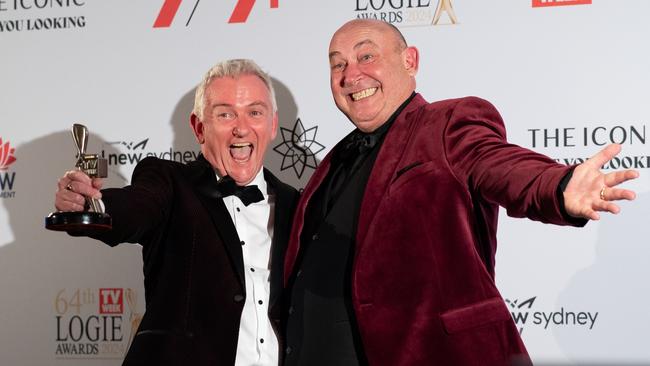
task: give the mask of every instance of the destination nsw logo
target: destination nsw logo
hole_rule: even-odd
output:
[[[523,334],[524,328],[535,327],[542,327],[545,331],[551,327],[563,326],[568,327],[586,327],[590,330],[592,330],[597,320],[599,313],[597,312],[571,309],[561,306],[559,310],[549,311],[537,310],[536,304],[537,296],[526,299],[505,299],[506,304],[510,307],[511,314],[520,333]]]
[[[137,311],[138,296],[136,292],[129,288],[74,288],[59,290],[54,298],[54,304],[56,333],[54,354],[57,359],[71,360],[76,359],[122,359],[127,351],[141,321],[143,314]]]
[[[10,167],[16,160],[14,155],[15,149],[11,146],[9,141],[4,142],[0,136],[0,198],[14,198],[15,196],[14,185],[16,174],[15,172],[9,172]]]
[[[105,147],[100,153],[101,157],[107,159],[109,166],[122,165],[135,165],[143,159],[147,157],[156,157],[162,159],[175,161],[183,163],[187,163],[196,160],[199,152],[188,150],[183,151],[175,150],[171,147],[167,150],[157,151],[153,151],[146,149],[150,139],[146,138],[138,141],[118,141],[105,143],[105,146],[118,147],[118,149],[126,149],[126,151],[114,152],[107,152]]]
[[[65,29],[84,28],[86,25],[86,19],[84,15],[78,15],[78,9],[83,8],[87,2],[79,0],[0,0],[0,19],[0,33],[18,32],[27,31],[47,31]],[[50,12],[54,9],[62,9],[71,14],[63,16],[38,16],[46,12]],[[12,19],[4,19],[4,15],[9,17]]]
[[[384,21],[399,26],[425,26],[449,24],[453,25],[459,22],[452,4],[452,0],[438,0],[437,3],[433,0],[355,0],[355,17],[358,19],[375,19]]]

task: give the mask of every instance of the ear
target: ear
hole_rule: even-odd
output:
[[[417,73],[419,66],[419,52],[417,48],[413,46],[410,46],[403,50],[403,63],[405,68],[410,76],[414,77]]]
[[[193,113],[192,113],[190,117],[190,124],[198,143],[202,145],[205,141],[204,130],[204,125],[197,116]]]
[[[279,122],[279,118],[277,110],[274,114],[272,122],[272,129],[271,136],[271,140],[275,139],[277,132]]]

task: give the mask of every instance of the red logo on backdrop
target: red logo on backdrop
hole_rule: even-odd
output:
[[[592,0],[532,0],[532,7],[548,7],[555,6],[576,5],[587,5],[592,4]]]
[[[124,311],[123,303],[124,297],[122,288],[100,288],[99,291],[100,298],[99,305],[99,314],[122,314]]]
[[[15,148],[11,148],[8,140],[4,145],[0,137],[0,171],[4,171],[8,170],[9,166],[17,160],[14,156]]]
[[[155,28],[165,28],[170,27],[183,0],[165,0],[157,17],[153,26]],[[253,8],[256,0],[238,0],[230,17],[228,23],[245,23]],[[192,11],[185,25],[188,26],[195,11],[200,1],[201,0],[197,0],[194,4]],[[270,8],[279,8],[279,0],[270,0]]]

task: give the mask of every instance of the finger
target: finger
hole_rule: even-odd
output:
[[[606,201],[627,200],[634,200],[636,197],[636,193],[633,191],[625,189],[613,188],[606,188],[604,192],[604,196]]]
[[[101,195],[100,191],[95,188],[91,185],[87,184],[84,182],[72,181],[66,185],[66,190],[72,191],[81,195],[98,199],[101,199]]]
[[[629,180],[635,179],[639,177],[639,172],[635,170],[626,170],[622,171],[618,171],[606,174],[605,177],[605,184],[610,187],[618,185]]]
[[[584,213],[583,212],[583,217],[592,220],[598,220],[600,219],[600,215],[595,210],[591,209],[586,209]]]
[[[92,184],[91,179],[88,175],[79,170],[72,170],[65,173],[64,177],[70,179],[68,180],[80,182],[90,186]]]
[[[57,210],[62,211],[80,211],[84,209],[85,203],[85,198],[81,195],[72,191],[66,190],[65,189],[57,192],[55,196],[55,206]]]
[[[99,190],[102,188],[103,184],[103,179],[99,178],[93,178],[92,181],[92,185],[95,189]]]
[[[612,213],[613,214],[617,214],[621,211],[620,210],[619,206],[612,202],[606,201],[601,201],[596,205],[598,206],[597,211],[608,212]]]
[[[621,145],[617,144],[610,144],[589,159],[585,163],[596,167],[599,169],[618,154],[621,150]]]

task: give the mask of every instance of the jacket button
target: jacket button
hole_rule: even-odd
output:
[[[288,346],[287,348],[286,346],[285,352],[287,355],[291,354],[293,350],[292,347]]]
[[[312,237],[312,241],[317,241],[319,238],[318,234],[314,234]]]
[[[236,294],[238,295],[234,295],[233,300],[238,303],[243,301],[244,300],[244,296],[240,294]]]
[[[290,306],[288,310],[288,314],[291,315],[295,312],[295,310],[293,306]]]

